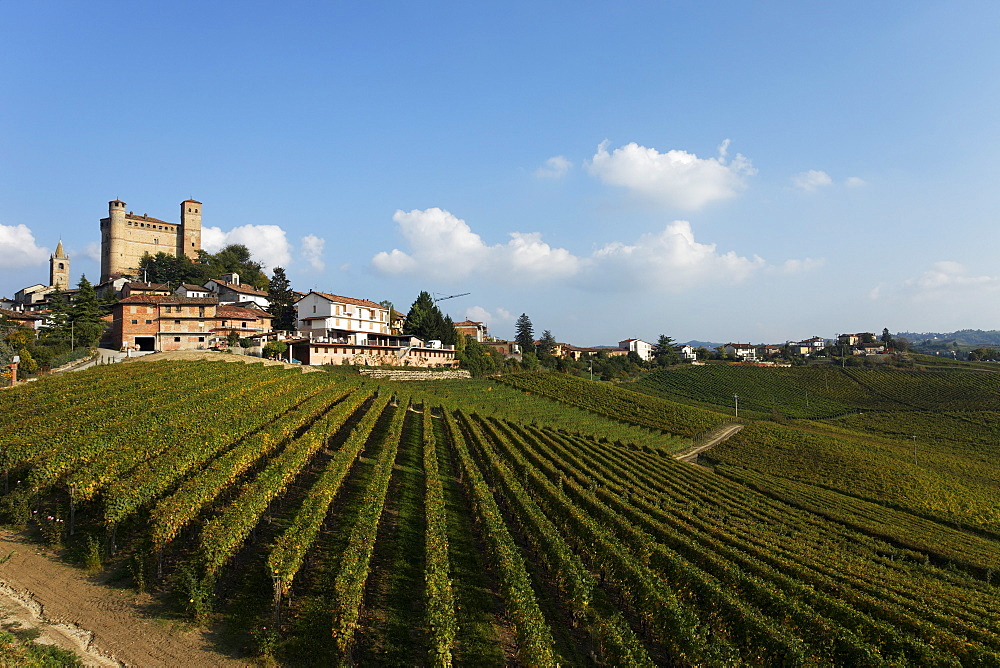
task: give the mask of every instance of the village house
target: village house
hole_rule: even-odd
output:
[[[726,354],[734,356],[738,359],[744,361],[757,361],[756,347],[750,344],[734,343],[727,343],[719,349]]]
[[[224,274],[220,279],[211,279],[205,284],[204,288],[210,291],[218,300],[220,304],[228,304],[248,302],[252,302],[266,309],[270,304],[267,292],[248,285],[241,284],[239,274],[234,272]]]
[[[484,323],[466,320],[461,322],[454,323],[454,327],[460,335],[465,335],[473,337],[476,341],[481,343],[488,338],[487,326]]]
[[[310,292],[295,303],[297,314],[298,330],[313,339],[334,338],[342,338],[343,333],[364,332],[389,335],[389,309],[369,300],[358,299],[314,291]]]
[[[505,359],[510,358],[520,359],[521,353],[520,348],[518,343],[514,341],[500,340],[488,340],[482,342],[482,345],[502,355]]]
[[[125,298],[136,295],[155,295],[166,296],[172,294],[168,285],[162,284],[132,281],[124,284],[121,289],[121,298]]]
[[[184,283],[177,287],[173,292],[176,295],[187,298],[196,297],[205,298],[213,296],[213,292],[206,287],[188,283]]]
[[[655,346],[643,340],[634,338],[630,338],[619,342],[619,348],[628,351],[637,353],[640,358],[645,362],[650,362],[653,358],[653,354]]]
[[[686,344],[674,346],[674,351],[682,360],[693,361],[697,361],[697,353],[693,346]]]
[[[440,342],[425,342],[414,336],[357,332],[339,339],[301,339],[290,342],[293,358],[304,364],[310,365],[343,364],[377,366],[450,367],[457,366],[454,347],[440,345]]]

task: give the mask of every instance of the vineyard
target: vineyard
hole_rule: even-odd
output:
[[[552,374],[517,374],[497,379],[392,383],[342,375],[204,362],[117,365],[61,376],[0,393],[3,483],[0,513],[88,563],[119,569],[132,586],[158,591],[193,621],[222,624],[225,649],[286,664],[503,665],[1000,665],[1000,598],[994,575],[1000,566],[994,413],[989,379],[956,377],[920,392],[917,378],[894,384],[870,373],[740,378],[726,367],[711,370],[710,389],[673,370],[650,376],[644,393]],[[791,421],[758,420],[710,453],[716,472],[675,461],[671,455],[700,434],[726,422],[725,395],[735,386],[763,417],[771,382]],[[917,466],[905,467],[907,441],[882,416],[910,415],[923,440]],[[936,401],[950,412],[941,425],[925,416]],[[893,471],[867,465],[896,461]]]

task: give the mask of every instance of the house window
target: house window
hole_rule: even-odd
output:
[[[174,337],[174,342],[179,342],[181,341],[181,337],[177,336]]]
[[[130,321],[132,325],[136,325],[138,324],[138,320],[134,319]]]
[[[227,320],[223,320],[222,323],[222,327],[224,328],[228,326],[228,322]]]
[[[145,324],[152,324],[152,320],[148,319],[145,322]]]
[[[199,336],[198,338],[198,342],[204,342],[205,338],[204,336]]]
[[[312,308],[312,312],[315,313],[316,313],[316,305],[313,305]]]
[[[241,322],[241,328],[245,328],[244,329],[247,327],[247,323],[245,322]]]
[[[181,324],[181,320],[177,319],[175,319],[174,322],[175,325],[179,325]]]

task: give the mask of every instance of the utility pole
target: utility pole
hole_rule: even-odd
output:
[[[738,418],[738,394],[734,393],[733,398],[734,396],[735,408],[735,418]]]

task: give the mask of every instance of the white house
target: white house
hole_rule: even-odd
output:
[[[212,291],[203,286],[185,283],[179,286],[174,290],[174,294],[186,298],[206,298],[212,296],[214,296]]]
[[[241,285],[239,274],[232,272],[223,275],[222,279],[211,279],[203,286],[217,297],[220,304],[232,304],[251,301],[266,309],[269,305],[268,293],[248,285]]]
[[[623,350],[627,350],[631,352],[636,352],[641,359],[647,362],[653,360],[653,353],[655,346],[643,340],[633,338],[624,340],[619,342],[619,348]]]
[[[755,346],[750,344],[732,343],[728,343],[721,347],[725,353],[736,356],[738,359],[746,361],[756,361],[757,359]]]
[[[697,354],[694,348],[691,345],[685,344],[683,345],[675,346],[674,350],[679,357],[684,360],[695,361],[697,360]]]
[[[314,291],[310,291],[307,295],[296,302],[298,330],[314,338],[320,337],[333,339],[344,338],[344,333],[365,332],[390,335],[389,309],[369,300],[358,299]]]

